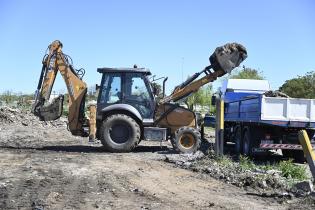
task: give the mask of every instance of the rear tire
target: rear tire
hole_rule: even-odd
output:
[[[243,145],[243,149],[242,153],[246,156],[251,156],[252,154],[252,142],[250,130],[248,127],[247,130],[246,128],[243,135],[243,139],[242,143]]]
[[[175,132],[175,136],[174,137],[171,141],[172,141],[173,148],[178,152],[183,153],[193,153],[197,151],[200,147],[201,141],[201,137],[199,131],[194,128],[185,126],[180,128]]]
[[[132,118],[126,115],[122,114],[115,114],[107,117],[104,121],[101,127],[100,134],[102,143],[105,149],[111,152],[129,152],[135,148],[138,144],[140,140],[140,128],[136,121]]]
[[[238,156],[242,151],[242,131],[240,126],[236,126],[235,131],[233,135],[234,140],[233,140],[235,144],[235,152]]]

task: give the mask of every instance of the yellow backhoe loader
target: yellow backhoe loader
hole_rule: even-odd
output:
[[[42,120],[54,120],[61,117],[64,97],[60,96],[50,103],[48,102],[56,76],[59,70],[65,81],[69,95],[69,104],[68,127],[73,135],[84,136],[89,136],[90,140],[96,138],[100,139],[105,149],[112,152],[128,152],[135,148],[142,139],[162,141],[170,139],[175,150],[184,153],[194,152],[200,147],[201,139],[195,113],[191,110],[182,107],[175,103],[195,92],[201,87],[232,71],[236,67],[248,56],[246,50],[241,44],[231,43],[217,48],[210,57],[210,65],[192,76],[175,88],[170,96],[165,96],[165,85],[167,78],[163,80],[163,99],[156,101],[157,90],[152,85],[149,79],[151,73],[148,69],[133,67],[135,68],[98,68],[97,71],[102,74],[102,79],[98,89],[99,93],[96,105],[89,105],[89,117],[85,117],[85,96],[87,92],[87,87],[82,78],[84,71],[74,69],[70,62],[70,58],[62,52],[62,43],[57,40],[48,45],[49,53],[44,57],[42,70],[37,89],[35,101],[31,111]],[[201,79],[197,79],[201,74],[205,74]]]

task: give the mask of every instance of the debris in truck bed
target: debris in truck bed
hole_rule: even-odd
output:
[[[271,90],[264,93],[264,95],[268,97],[277,97],[290,98],[288,95],[282,92],[278,91],[273,91]]]

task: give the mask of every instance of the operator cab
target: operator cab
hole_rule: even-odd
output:
[[[134,107],[138,113],[131,113],[137,116],[140,114],[142,120],[152,120],[153,118],[155,106],[155,102],[150,83],[147,76],[152,74],[149,70],[142,68],[98,68],[97,71],[103,74],[101,83],[99,91],[97,113],[104,112],[101,110],[108,110],[112,111],[124,109],[132,112],[133,108],[130,107]]]

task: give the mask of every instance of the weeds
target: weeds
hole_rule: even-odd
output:
[[[242,154],[239,158],[239,167],[242,171],[259,169],[264,171],[273,170],[280,171],[280,175],[288,179],[296,180],[303,181],[301,180],[306,180],[308,178],[304,167],[294,164],[292,159],[285,161],[281,161],[278,163],[272,163],[268,162],[265,164],[257,164],[247,156],[242,156]],[[217,157],[217,161],[220,166],[225,167],[229,167],[233,165],[233,159],[227,156],[223,156],[218,158]]]
[[[248,156],[243,156],[241,155],[239,159],[239,164],[242,170],[251,170],[255,168],[255,166],[254,162],[247,157]]]
[[[228,167],[232,165],[233,164],[233,160],[229,157],[224,155],[225,156],[221,156],[217,158],[218,163],[222,166],[224,167]]]
[[[301,166],[297,165],[294,164],[292,160],[293,159],[291,159],[286,161],[282,161],[278,164],[278,168],[281,172],[281,174],[283,177],[290,178],[302,181],[303,180],[307,179],[307,174],[306,176],[305,168]]]

